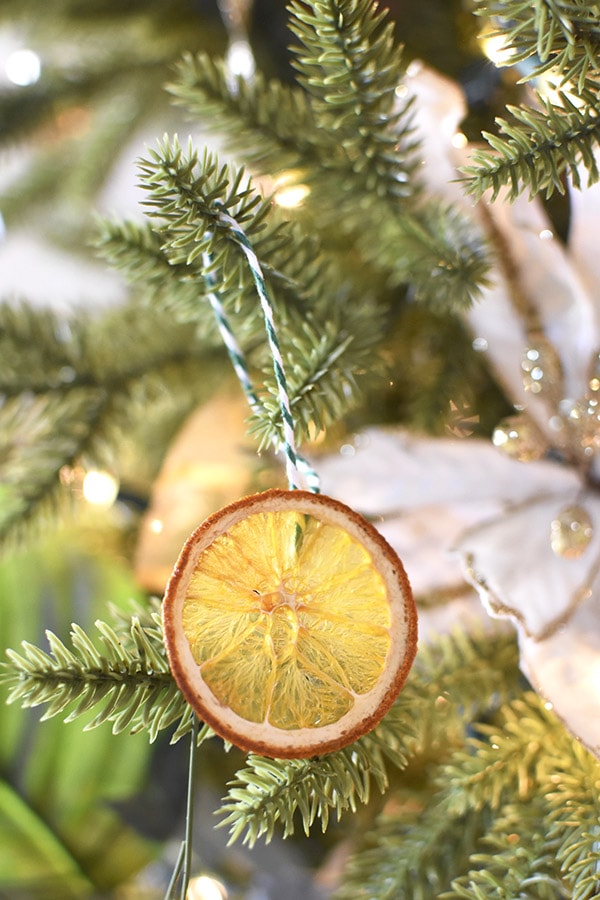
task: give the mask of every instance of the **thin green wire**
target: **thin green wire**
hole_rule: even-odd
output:
[[[179,900],[186,900],[191,874],[191,864],[193,845],[194,793],[195,774],[199,726],[198,717],[193,713],[190,743],[186,811],[185,835],[181,845],[178,857],[165,896],[165,900],[176,900],[175,891],[178,881],[181,876],[181,885],[179,893]]]

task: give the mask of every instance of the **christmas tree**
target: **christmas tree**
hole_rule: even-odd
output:
[[[213,7],[63,2],[58,10],[0,4],[5,21],[50,48],[40,73],[32,52],[12,52],[12,82],[0,98],[10,174],[2,202],[8,236],[29,222],[64,255],[104,261],[121,276],[118,301],[68,312],[7,295],[0,308],[1,435],[0,480],[2,691],[9,704],[0,708],[0,891],[11,897],[138,897],[279,896],[297,884],[307,898],[588,898],[600,896],[597,576],[600,564],[597,486],[600,375],[597,294],[599,3],[514,1],[380,6],[368,0],[293,0],[289,7],[233,2]],[[203,724],[191,710],[160,602],[182,543],[207,515],[214,530],[221,507],[249,494],[287,487],[292,493],[333,496],[371,520],[403,560],[419,612],[419,650],[405,683],[384,716],[357,739],[327,753],[243,753],[215,715]],[[141,124],[159,134],[130,168],[140,183],[141,213],[95,216],[116,156]],[[292,533],[295,558],[310,556],[306,515]],[[259,537],[233,559],[237,568],[268,540]],[[189,549],[166,590],[170,611]],[[485,41],[507,73],[479,55]]]

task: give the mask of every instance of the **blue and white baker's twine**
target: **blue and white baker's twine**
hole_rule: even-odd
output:
[[[209,291],[207,297],[214,314],[220,334],[231,361],[235,372],[250,406],[254,413],[260,409],[260,403],[251,380],[244,355],[232,331],[220,299],[214,291]],[[203,257],[204,264],[207,271],[206,279],[209,285],[214,285],[215,279],[209,271],[210,265],[210,256],[204,252]]]
[[[265,279],[258,259],[246,235],[234,218],[222,210],[219,215],[220,220],[226,225],[246,256],[259,297],[264,318],[267,337],[272,357],[283,426],[283,449],[285,456],[286,475],[290,489],[299,489],[304,481],[309,489],[314,492],[319,492],[319,479],[317,474],[305,459],[298,454],[295,444],[294,431],[294,424],[288,392],[284,364],[275,327],[273,309],[268,297]],[[232,331],[220,300],[214,291],[210,291],[207,296],[213,310],[221,336],[227,350],[236,374],[252,410],[257,412],[261,406],[250,377],[244,355]],[[210,271],[210,261],[206,253],[204,259],[206,268]]]

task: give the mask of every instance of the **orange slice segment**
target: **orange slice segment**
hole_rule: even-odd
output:
[[[173,676],[190,705],[217,733],[239,747],[272,757],[299,758],[337,750],[369,731],[389,709],[405,681],[417,649],[416,608],[402,562],[376,529],[350,508],[332,498],[302,491],[273,490],[241,499],[211,516],[192,534],[184,546],[167,587],[163,608],[165,642]]]

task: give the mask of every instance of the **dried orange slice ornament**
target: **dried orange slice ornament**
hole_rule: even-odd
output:
[[[416,653],[417,637],[416,609],[407,577],[398,556],[374,527],[346,505],[328,497],[299,490],[272,490],[238,500],[209,517],[186,541],[168,584],[163,607],[165,643],[173,676],[190,705],[215,732],[238,747],[271,757],[300,758],[332,751],[349,744],[374,727],[386,713],[403,686]]]

